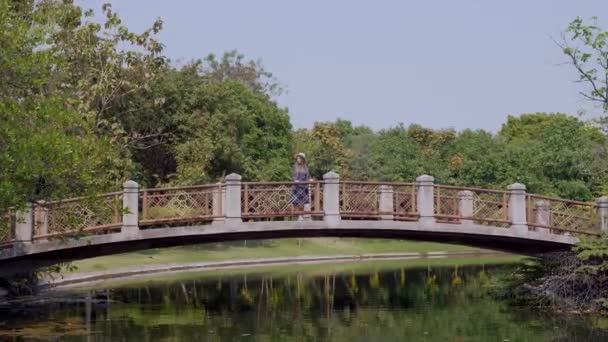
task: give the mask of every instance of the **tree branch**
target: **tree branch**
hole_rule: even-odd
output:
[[[605,103],[605,99],[604,101],[603,97],[594,97],[587,94],[581,91],[579,91],[579,94],[588,99],[588,100]]]
[[[569,47],[566,43],[562,44],[553,39],[554,43],[561,48],[564,53],[571,59],[571,63],[579,73],[584,80],[585,80],[592,86],[593,90],[592,94],[596,95],[597,97],[585,94],[581,92],[582,95],[589,99],[593,99],[594,101],[598,101],[597,98],[602,98],[601,102],[608,104],[608,90],[604,96],[603,93],[599,91],[599,89],[595,81],[583,68],[579,61],[577,54],[580,50],[576,48]]]
[[[171,135],[168,133],[158,133],[154,134],[150,134],[137,137],[130,137],[128,142],[123,146],[125,147],[138,150],[145,150],[153,147],[158,146],[164,143],[164,138],[165,138]],[[158,141],[153,142],[145,144],[141,142],[150,139],[158,138]],[[143,145],[138,145],[141,143]]]

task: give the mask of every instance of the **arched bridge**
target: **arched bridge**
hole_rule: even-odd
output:
[[[322,181],[298,182],[242,182],[239,175],[231,174],[221,183],[206,185],[168,188],[142,189],[133,181],[126,182],[122,191],[93,197],[36,203],[27,210],[13,213],[9,218],[13,225],[0,246],[0,268],[5,270],[23,263],[42,265],[56,262],[156,247],[232,240],[316,236],[341,236],[397,238],[460,243],[494,249],[531,253],[569,248],[583,235],[596,235],[608,229],[608,198],[602,197],[594,203],[580,202],[529,194],[523,184],[511,184],[505,191],[437,185],[431,176],[419,176],[414,183],[360,182],[340,180],[337,174],[329,172]],[[294,200],[308,202],[296,207]]]

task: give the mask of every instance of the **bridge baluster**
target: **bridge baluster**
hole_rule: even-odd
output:
[[[381,219],[386,220],[393,220],[394,216],[394,193],[393,186],[387,185],[380,185],[378,189],[380,195],[379,202],[379,206]]]
[[[458,191],[459,209],[459,214],[461,218],[469,219],[473,218],[474,214],[474,193],[469,190]]]
[[[434,194],[434,177],[429,175],[422,175],[416,178],[417,194],[417,208],[419,216],[419,221],[421,225],[432,225],[435,223]]]
[[[26,208],[23,210],[16,211],[15,239],[18,241],[24,243],[31,243],[32,240],[34,227],[33,212],[31,204],[27,204]]]
[[[226,219],[226,223],[237,223],[242,222],[241,213],[241,181],[242,177],[238,174],[232,173],[225,177],[226,195],[225,211]]]
[[[148,199],[149,195],[147,190],[146,192],[145,188],[142,193],[142,205],[141,216],[141,220],[147,220],[148,218],[148,212],[149,206]]]
[[[322,176],[324,180],[323,189],[323,202],[324,220],[330,228],[338,226],[341,222],[339,188],[339,175],[334,172],[329,172]]]
[[[551,214],[550,203],[547,201],[535,201],[535,219],[534,223],[539,225],[535,227],[537,232],[546,234],[550,232],[548,228],[544,227],[551,227]]]
[[[134,181],[130,180],[123,183],[123,206],[124,212],[123,212],[121,233],[126,236],[136,236],[139,232],[139,224],[138,220],[139,210],[139,185]]]
[[[213,192],[213,202],[212,207],[214,219],[213,217],[213,223],[224,223],[225,219],[225,205],[226,191],[221,182],[217,182],[217,188]]]
[[[511,229],[512,229],[520,233],[527,233],[528,231],[527,217],[526,206],[526,185],[518,183],[515,183],[508,186],[507,188],[509,195],[508,217],[511,224]]]

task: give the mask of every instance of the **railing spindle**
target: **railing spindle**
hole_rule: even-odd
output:
[[[436,192],[437,194],[437,198],[436,209],[437,215],[441,215],[441,188],[439,188],[435,187]]]
[[[114,198],[114,204],[113,208],[114,214],[114,223],[120,223],[121,221],[121,217],[119,208],[119,204],[121,200],[120,196],[117,193]]]
[[[527,203],[528,211],[527,217],[528,219],[528,225],[533,227],[534,229],[534,220],[535,222],[534,215],[534,211],[532,208],[532,198],[530,195],[526,195],[527,200],[528,204]]]
[[[342,211],[346,211],[347,195],[346,187],[346,183],[342,183]]]
[[[217,197],[218,205],[218,210],[219,216],[224,216],[223,213],[223,202],[224,198],[223,194],[222,183],[218,183],[218,193]]]
[[[508,198],[506,193],[503,193],[502,196],[502,215],[499,217],[504,220],[508,220],[508,209],[507,211],[508,203]]]
[[[315,184],[314,197],[314,206],[313,210],[316,211],[321,211],[320,204],[320,188],[321,184],[322,183],[318,182]]]
[[[552,227],[553,227],[554,223],[554,216],[555,212],[551,206],[551,202],[549,202],[549,226]]]
[[[142,220],[144,220],[148,219],[148,192],[147,190],[143,190],[142,197]]]
[[[410,210],[412,214],[416,214],[417,213],[416,194],[416,184],[414,183],[410,186],[412,187],[411,194],[411,201]]]
[[[243,193],[244,198],[243,199],[244,203],[242,211],[246,214],[250,213],[249,212],[249,185],[246,183],[243,184],[244,188],[244,195]]]

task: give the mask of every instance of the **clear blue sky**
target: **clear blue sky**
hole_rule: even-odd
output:
[[[608,0],[520,0],[498,1],[473,0],[413,1],[321,1],[317,0],[297,1],[226,1],[172,0],[120,1],[111,1],[130,29],[141,30],[149,26],[156,17],[161,17],[166,25],[160,37],[166,46],[165,54],[175,61],[185,61],[236,49],[252,59],[259,59],[287,88],[288,92],[277,99],[280,105],[288,108],[295,127],[311,127],[314,121],[343,118],[378,129],[393,126],[398,123],[417,123],[434,128],[480,128],[497,131],[508,115],[535,111],[576,113],[580,109],[586,109],[590,115],[599,111],[588,105],[577,92],[583,87],[573,82],[577,76],[569,66],[560,64],[566,61],[550,37],[559,38],[560,33],[575,16],[586,18],[599,15],[601,24],[608,23]],[[99,10],[103,0],[80,0],[81,5]]]

